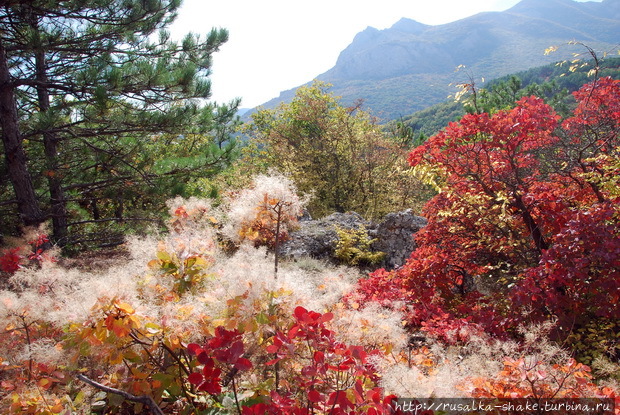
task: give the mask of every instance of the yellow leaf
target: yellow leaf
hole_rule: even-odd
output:
[[[544,55],[548,55],[553,52],[557,51],[558,47],[556,46],[551,46],[547,48],[546,48],[544,52]]]
[[[109,358],[109,363],[114,365],[116,364],[120,364],[123,360],[123,355],[120,353],[116,351],[112,353]]]
[[[146,329],[149,334],[157,334],[161,332],[161,328],[157,325],[153,323],[147,323],[145,326]]]
[[[127,314],[133,314],[135,311],[129,304],[125,303],[121,303],[115,302],[114,306],[115,306],[118,310]]]
[[[125,320],[127,321],[128,325],[132,328],[136,328],[140,327],[140,319],[136,316],[127,316]]]
[[[147,265],[150,268],[158,268],[160,267],[162,262],[160,260],[156,259],[155,259],[148,262]]]
[[[157,258],[158,258],[163,261],[171,261],[171,257],[170,256],[167,252],[163,251],[158,251],[157,254]]]
[[[181,344],[180,340],[176,337],[170,339],[170,343],[171,349],[176,350],[180,348]]]

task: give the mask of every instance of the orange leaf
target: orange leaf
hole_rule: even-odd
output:
[[[125,320],[123,319],[117,319],[113,322],[111,330],[115,333],[117,337],[122,337],[120,338],[127,336],[130,332],[130,328],[125,325]]]
[[[133,314],[135,311],[129,304],[125,303],[121,303],[115,302],[114,306],[120,311],[121,311],[127,314]]]
[[[38,381],[38,385],[45,390],[49,389],[53,384],[52,380],[51,380],[48,378],[42,378]]]

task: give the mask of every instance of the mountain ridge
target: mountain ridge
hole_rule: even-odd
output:
[[[572,0],[523,0],[504,12],[484,12],[453,22],[440,25],[428,25],[403,17],[389,28],[381,30],[369,26],[355,36],[352,42],[342,51],[333,67],[315,78],[333,84],[332,92],[348,105],[361,97],[370,111],[386,121],[424,108],[444,100],[456,91],[452,85],[476,78],[492,79],[515,72],[573,57],[573,53],[586,52],[577,46],[564,47],[550,56],[545,56],[544,51],[550,46],[576,41],[598,50],[611,50],[620,42],[620,0],[605,0],[599,3],[593,2],[580,3]],[[261,106],[265,108],[273,108],[279,103],[291,100],[297,88],[292,88]],[[454,72],[459,67],[466,66],[466,71]]]

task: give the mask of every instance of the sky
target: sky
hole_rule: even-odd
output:
[[[189,32],[206,34],[214,27],[229,29],[229,40],[213,56],[211,101],[227,102],[237,97],[242,98],[241,108],[253,108],[278,96],[281,91],[291,89],[310,81],[334,66],[340,53],[351,43],[355,35],[369,26],[379,29],[388,28],[404,17],[429,25],[445,24],[486,11],[504,11],[517,4],[518,0],[307,0],[184,0],[177,19],[171,28],[173,37],[178,38]]]

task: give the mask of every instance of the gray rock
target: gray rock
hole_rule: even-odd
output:
[[[374,250],[381,251],[386,253],[386,257],[381,265],[387,269],[392,269],[397,268],[405,264],[411,253],[416,247],[414,235],[427,224],[427,220],[422,217],[414,215],[410,209],[403,211],[389,214],[385,216],[382,222],[377,225],[373,237],[378,240],[372,245]]]
[[[290,233],[290,238],[280,246],[279,253],[284,256],[295,259],[307,256],[318,259],[331,259],[333,253],[338,239],[336,231],[337,228],[356,229],[361,225],[368,227],[372,224],[366,221],[358,214],[354,212],[347,213],[334,213],[321,219],[315,220],[304,220],[300,221],[300,228]]]
[[[383,262],[376,266],[391,269],[402,266],[415,248],[413,235],[426,225],[426,219],[415,215],[410,210],[388,214],[380,224],[372,223],[363,219],[360,215],[354,212],[342,213],[335,213],[318,220],[301,220],[299,229],[290,233],[290,238],[281,245],[279,249],[280,255],[293,259],[308,257],[335,261],[333,255],[338,239],[336,228],[357,229],[361,226],[367,228],[370,238],[377,239],[373,245],[373,250],[385,252],[386,256]]]

